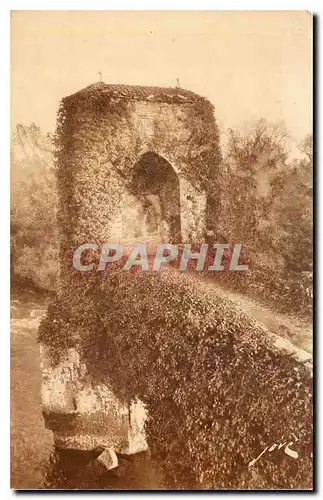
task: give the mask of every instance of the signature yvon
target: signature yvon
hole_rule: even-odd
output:
[[[285,441],[284,443],[276,444],[278,443],[273,444],[269,449],[269,445],[261,452],[257,458],[255,458],[249,462],[248,466],[250,467],[254,465],[261,457],[261,456],[265,454],[267,450],[271,453],[273,451],[277,448],[279,450],[284,447],[284,452],[289,456],[295,459],[299,458],[298,457],[298,453],[295,450],[291,449],[292,444],[293,446],[294,441],[290,441],[290,442]],[[295,441],[299,441],[298,440],[294,435]]]

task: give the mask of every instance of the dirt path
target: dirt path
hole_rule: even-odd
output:
[[[287,339],[298,348],[302,349],[311,354],[312,354],[312,337],[313,329],[311,324],[292,315],[279,313],[259,302],[251,298],[244,295],[221,288],[210,282],[209,285],[217,288],[218,293],[223,297],[231,301],[245,313],[253,318],[261,327],[266,329],[275,334]]]

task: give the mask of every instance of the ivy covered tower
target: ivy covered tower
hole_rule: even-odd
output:
[[[220,158],[219,135],[211,104],[204,98],[192,92],[179,88],[170,88],[112,85],[99,82],[63,99],[59,108],[56,141],[56,161],[59,197],[58,221],[61,234],[59,304],[52,306],[40,332],[44,376],[42,394],[46,424],[54,433],[57,446],[69,448],[88,449],[111,446],[123,453],[131,453],[145,449],[146,445],[142,430],[143,409],[138,402],[127,408],[102,383],[99,388],[88,375],[79,347],[79,338],[88,335],[90,326],[77,324],[77,319],[89,297],[93,298],[102,280],[106,279],[104,273],[81,273],[73,268],[73,253],[79,245],[90,242],[99,246],[107,242],[129,244],[138,242],[159,243],[202,242],[205,237],[206,224],[207,192],[211,183],[215,191],[217,187]],[[100,317],[100,312],[93,309],[94,319]],[[58,413],[66,416],[65,420],[57,417]]]
[[[99,82],[63,99],[59,110],[57,144],[57,161],[60,198],[59,217],[64,255],[60,261],[71,262],[68,252],[85,242],[103,243],[166,242],[200,242],[204,240],[206,226],[207,192],[211,184],[214,193],[217,189],[218,171],[220,160],[219,135],[211,104],[204,98],[192,92],[179,88],[170,88],[111,85]]]

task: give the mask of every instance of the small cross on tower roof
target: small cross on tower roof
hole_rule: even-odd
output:
[[[99,72],[100,82],[102,82],[102,73],[100,69]]]

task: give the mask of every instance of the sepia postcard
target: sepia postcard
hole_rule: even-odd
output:
[[[11,22],[11,488],[18,490],[151,490],[180,491],[313,490],[312,322],[313,130],[313,17],[308,11],[12,11]]]

